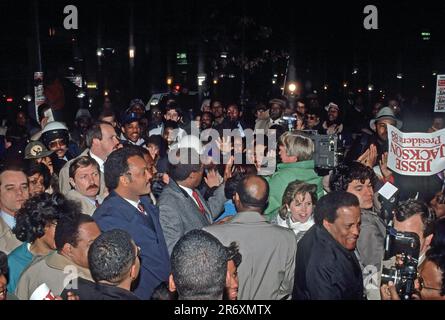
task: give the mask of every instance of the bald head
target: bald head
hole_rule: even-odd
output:
[[[269,193],[269,187],[267,182],[263,177],[259,176],[252,175],[244,178],[238,185],[236,190],[235,203],[237,207],[238,211],[246,211],[250,210],[255,211],[262,212],[266,206]]]

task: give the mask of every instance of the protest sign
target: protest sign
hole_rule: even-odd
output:
[[[388,168],[402,175],[419,176],[429,176],[437,173],[445,169],[445,129],[440,130],[432,133],[404,133],[393,126],[388,125],[388,140],[389,144],[388,157]]]
[[[434,111],[437,112],[445,112],[445,75],[437,75],[436,93],[435,100]]]

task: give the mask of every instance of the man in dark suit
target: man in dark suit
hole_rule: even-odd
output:
[[[177,163],[170,166],[170,183],[163,190],[159,198],[158,203],[160,214],[160,220],[165,237],[169,252],[171,253],[176,242],[186,233],[195,229],[200,229],[211,224],[216,217],[222,212],[226,199],[224,193],[224,183],[218,187],[207,202],[197,189],[202,180],[204,168],[200,162],[199,155],[194,149],[188,148],[180,148],[176,151]]]
[[[141,299],[150,299],[153,291],[161,282],[167,281],[170,271],[169,255],[159,220],[159,210],[151,204],[147,195],[150,191],[151,170],[148,166],[139,147],[133,146],[126,146],[123,148],[112,152],[107,159],[104,166],[106,185],[111,192],[98,209],[94,212],[93,217],[103,231],[106,231],[117,228],[127,231],[135,242],[141,249],[141,267],[139,280],[133,292]]]
[[[352,193],[341,191],[334,191],[322,197],[318,200],[314,215],[315,225],[307,231],[298,244],[297,250],[293,294],[293,299],[298,300],[360,300],[364,298],[364,291],[361,267],[354,252],[360,232],[361,213],[358,198]]]

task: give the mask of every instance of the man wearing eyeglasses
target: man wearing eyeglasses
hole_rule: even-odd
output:
[[[307,121],[306,120],[307,129],[316,131],[320,134],[324,131],[320,120],[321,116],[320,111],[319,109],[312,108],[306,113],[306,117]]]
[[[41,140],[49,150],[54,152],[52,155],[52,161],[56,172],[58,173],[63,166],[64,166],[66,162],[72,159],[77,155],[75,150],[69,150],[69,134],[68,129],[62,122],[52,121],[47,124],[42,131]]]
[[[442,247],[434,247],[427,251],[425,260],[419,268],[417,278],[415,282],[415,288],[417,292],[413,294],[412,299],[417,300],[445,300],[445,284],[444,280],[445,270],[445,252]],[[380,290],[381,292],[382,300],[400,300],[396,287],[391,281],[388,285],[382,285]]]
[[[105,183],[110,193],[99,208],[94,212],[93,217],[103,232],[116,228],[121,229],[129,233],[135,244],[141,248],[141,261],[140,280],[133,291],[140,299],[149,300],[154,290],[162,281],[167,281],[170,271],[170,261],[167,247],[159,220],[159,209],[151,204],[147,196],[151,189],[152,172],[144,158],[142,147],[126,145],[110,154],[105,162]]]

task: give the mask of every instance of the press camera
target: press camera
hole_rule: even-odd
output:
[[[391,227],[388,227],[385,242],[385,261],[395,256],[395,264],[390,268],[382,268],[381,284],[386,284],[390,281],[393,282],[399,295],[402,300],[409,300],[414,292],[415,290],[414,282],[417,276],[417,270],[420,247],[420,241],[418,235],[412,232],[400,232]]]

